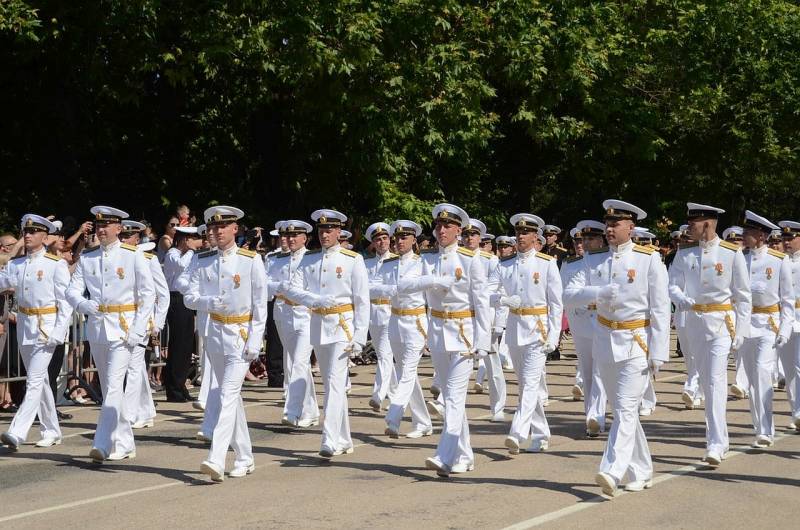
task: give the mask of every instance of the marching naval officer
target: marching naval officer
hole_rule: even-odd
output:
[[[410,405],[413,430],[406,434],[407,439],[431,435],[433,431],[417,372],[418,364],[426,343],[428,328],[424,292],[401,292],[400,287],[418,278],[422,272],[422,260],[413,250],[416,239],[422,231],[418,224],[407,220],[398,220],[391,224],[389,231],[395,239],[399,256],[386,259],[370,285],[371,293],[388,298],[391,303],[391,314],[388,324],[388,333],[395,362],[397,385],[389,391],[390,406],[385,419],[386,425],[385,434],[393,438],[399,437],[401,423],[406,407]]]
[[[241,392],[242,383],[252,360],[258,356],[262,344],[267,316],[267,282],[263,262],[256,252],[238,248],[235,242],[239,219],[244,215],[242,210],[228,206],[212,206],[203,213],[208,232],[213,232],[219,250],[199,253],[193,269],[189,273],[189,281],[184,300],[187,308],[208,312],[208,318],[201,332],[219,387],[209,392],[208,409],[212,408],[210,402],[216,401],[214,408],[220,411],[213,429],[211,445],[208,457],[201,465],[201,471],[217,483],[224,479],[225,459],[229,446],[236,452],[234,466],[229,476],[233,478],[243,477],[255,470],[252,450]]]
[[[307,428],[319,424],[319,411],[310,363],[312,349],[309,328],[311,318],[309,308],[279,293],[275,295],[274,310],[274,318],[280,339],[285,351],[284,363],[284,372],[287,382],[287,395],[284,405],[282,424],[295,427]],[[270,292],[278,288],[281,282],[290,282],[307,251],[306,245],[309,235],[313,230],[310,224],[299,220],[287,220],[280,223],[279,230],[286,243],[286,251],[273,256],[267,272],[271,287]]]
[[[26,255],[11,260],[0,272],[0,291],[11,288],[15,289],[18,304],[17,321],[17,339],[20,351],[27,373],[25,396],[7,431],[0,436],[1,442],[14,451],[26,440],[29,430],[38,414],[42,438],[36,443],[36,447],[48,447],[61,443],[62,438],[54,399],[49,387],[48,366],[56,347],[64,343],[71,320],[72,308],[65,298],[65,291],[69,282],[69,273],[66,261],[45,251],[44,242],[48,234],[56,231],[56,226],[46,218],[33,214],[25,214],[21,222]]]
[[[125,392],[126,410],[132,429],[152,427],[156,413],[149,384],[147,369],[145,346],[139,346],[134,349],[126,375]],[[155,292],[155,301],[152,314],[148,316],[148,335],[146,339],[159,333],[164,326],[169,305],[170,293],[160,263],[150,251],[155,247],[155,242],[149,242],[143,245],[139,245],[142,231],[146,228],[144,224],[136,221],[122,220],[123,230],[119,236],[122,243],[137,246],[137,250],[143,252],[148,261],[149,267],[153,280]]]
[[[646,217],[646,213],[632,204],[616,200],[606,200],[603,204],[609,248],[591,253],[584,257],[585,268],[574,275],[566,289],[564,297],[566,304],[572,307],[597,304],[597,316],[592,351],[600,377],[611,401],[615,418],[596,480],[605,495],[614,496],[620,484],[624,484],[627,491],[640,491],[652,485],[653,468],[647,441],[639,419],[638,411],[650,373],[656,374],[669,355],[670,311],[667,274],[658,254],[649,248],[636,245],[630,240],[635,224]]]
[[[795,318],[792,331],[787,344],[778,348],[778,354],[782,362],[785,372],[785,387],[792,413],[792,417],[789,424],[790,429],[800,432],[800,223],[793,221],[785,220],[778,223],[782,230],[782,237],[785,249],[789,257],[794,289],[794,297]]]
[[[325,387],[324,419],[320,455],[324,459],[353,452],[353,445],[350,433],[346,388],[349,356],[360,354],[366,342],[370,311],[369,292],[369,282],[364,261],[360,254],[344,248],[339,244],[339,237],[347,217],[336,210],[320,209],[312,213],[311,217],[317,224],[317,232],[321,251],[307,251],[291,280],[291,285],[281,285],[281,294],[312,309],[310,325],[310,340],[318,360]]]
[[[727,393],[727,363],[730,350],[738,351],[750,332],[751,306],[751,294],[746,262],[739,246],[720,240],[716,233],[718,216],[725,211],[715,207],[689,202],[687,206],[688,227],[687,232],[696,243],[679,247],[669,272],[671,298],[678,310],[686,311],[686,333],[690,350],[695,357],[701,386],[706,400],[705,406],[707,449],[704,459],[710,466],[718,466],[730,447],[726,421]]]
[[[786,255],[769,247],[767,241],[771,231],[779,228],[765,218],[747,209],[745,213],[743,240],[746,247],[744,254],[749,276],[752,299],[752,309],[749,333],[739,351],[748,375],[751,413],[756,437],[753,443],[754,448],[765,448],[773,445],[774,436],[772,379],[776,361],[776,348],[782,348],[788,343],[794,322],[795,302],[790,259]]]
[[[568,320],[578,359],[579,371],[582,377],[584,405],[587,437],[597,437],[605,428],[605,414],[607,397],[593,360],[592,351],[593,338],[596,319],[596,304],[592,303],[584,306],[567,309]],[[562,286],[567,286],[574,275],[585,267],[584,259],[589,253],[602,250],[605,246],[605,225],[597,221],[583,220],[576,225],[583,247],[581,255],[566,259],[563,263],[561,269]]]
[[[730,385],[730,394],[739,399],[749,398],[749,392],[750,384],[739,349],[734,352],[734,361],[736,367],[734,383]],[[743,249],[743,228],[735,225],[725,229],[722,233],[722,239]]]
[[[486,259],[476,259],[474,252],[458,246],[461,231],[469,226],[469,217],[464,210],[451,204],[438,204],[433,210],[434,234],[438,243],[438,250],[422,253],[423,268],[421,278],[409,282],[406,292],[425,291],[429,308],[428,344],[436,370],[441,382],[441,391],[445,406],[443,431],[434,456],[426,459],[426,468],[435,470],[439,476],[448,476],[452,473],[463,473],[474,469],[474,457],[470,443],[469,428],[465,408],[466,397],[473,363],[472,354],[486,357],[490,348],[491,322],[486,266]]]
[[[373,411],[380,413],[383,401],[389,393],[390,387],[396,385],[396,380],[393,362],[393,355],[388,334],[388,324],[391,313],[391,299],[375,295],[371,293],[370,304],[370,319],[369,332],[377,357],[377,364],[373,391],[369,404]],[[365,238],[374,246],[375,256],[365,260],[369,280],[374,281],[383,263],[388,259],[398,257],[389,250],[391,241],[389,234],[390,226],[382,222],[376,222],[369,226],[365,233]]]
[[[550,432],[539,395],[547,354],[554,350],[560,337],[562,314],[562,285],[555,257],[535,251],[534,244],[539,228],[544,224],[541,218],[532,214],[520,213],[511,217],[510,222],[515,229],[518,251],[514,257],[506,258],[490,273],[489,283],[492,305],[496,307],[506,306],[509,310],[506,322],[495,323],[505,328],[506,340],[519,381],[519,403],[505,445],[511,454],[518,454],[521,443],[529,438],[533,440],[528,452],[545,451],[549,445]]]
[[[505,422],[504,410],[507,398],[507,388],[501,360],[499,354],[500,344],[503,332],[502,326],[498,326],[494,323],[498,318],[504,321],[508,313],[507,307],[500,306],[496,309],[490,307],[490,320],[493,331],[490,354],[488,357],[479,360],[479,367],[476,376],[475,388],[478,393],[482,392],[482,384],[484,375],[488,376],[491,422]],[[474,253],[476,258],[483,259],[488,278],[499,265],[499,259],[493,254],[480,250],[480,244],[486,232],[486,226],[482,221],[472,218],[469,222],[469,226],[463,232],[464,247]]]
[[[145,343],[149,320],[155,300],[155,290],[148,260],[137,248],[120,242],[119,235],[122,230],[121,221],[129,216],[126,212],[108,206],[95,206],[90,210],[95,216],[96,232],[100,245],[83,251],[66,292],[66,298],[76,311],[87,314],[86,334],[98,372],[103,393],[103,401],[92,448],[89,455],[95,463],[101,463],[105,460],[120,460],[136,456],[131,424],[128,420],[123,387],[131,356]],[[88,290],[89,298],[83,298]]]

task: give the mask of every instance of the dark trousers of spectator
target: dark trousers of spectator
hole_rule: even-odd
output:
[[[194,313],[184,305],[183,296],[178,292],[170,292],[170,304],[167,315],[167,321],[169,325],[169,333],[168,354],[164,370],[163,377],[167,400],[177,401],[192,400],[185,385],[186,380],[191,364],[191,355],[195,347],[195,336]]]
[[[284,375],[283,372],[283,347],[279,337],[273,315],[274,300],[268,303],[268,316],[266,332],[267,338],[267,374],[269,387],[282,387]]]
[[[63,344],[56,347],[48,367],[48,372],[49,384],[56,403],[58,403],[59,397],[57,394],[58,382],[58,375],[60,374],[63,364],[65,353],[65,349],[69,347],[69,343]]]

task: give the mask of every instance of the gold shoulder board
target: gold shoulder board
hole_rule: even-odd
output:
[[[125,249],[130,251],[134,251],[134,252],[138,250],[136,246],[131,245],[123,243],[120,246]]]
[[[734,251],[734,252],[741,249],[736,245],[732,243],[730,243],[726,241],[720,241],[719,246],[726,249]]]
[[[45,253],[44,255],[45,257],[54,261],[60,261],[61,259],[61,258],[55,255],[49,253]]]
[[[781,252],[770,248],[767,253],[777,258],[782,259],[787,255]]]
[[[458,253],[471,257],[472,257],[476,256],[474,252],[464,247],[458,247],[457,250]]]
[[[544,253],[538,252],[536,254],[537,258],[538,257],[545,260],[551,261],[556,259],[557,258]]]
[[[351,257],[353,257],[353,258],[359,255],[359,254],[353,251],[347,249],[341,248],[340,247],[340,252],[344,255]]]
[[[633,250],[635,252],[637,252],[649,255],[653,254],[654,250],[652,248],[639,245],[634,245]]]
[[[252,258],[256,256],[257,252],[240,248],[237,250],[237,254]]]

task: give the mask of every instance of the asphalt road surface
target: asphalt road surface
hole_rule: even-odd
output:
[[[795,525],[800,491],[800,437],[785,430],[789,420],[785,391],[775,391],[776,445],[767,451],[749,449],[753,436],[747,400],[729,400],[728,415],[732,452],[717,470],[704,467],[704,410],[685,411],[680,398],[684,376],[683,361],[675,358],[660,372],[656,386],[659,403],[654,415],[642,419],[655,464],[654,488],[643,492],[623,494],[612,500],[602,497],[594,479],[605,444],[605,435],[591,441],[583,435],[582,403],[571,400],[575,361],[568,344],[563,361],[548,363],[550,403],[546,410],[553,436],[547,453],[510,456],[502,444],[517,400],[516,377],[508,371],[507,424],[489,423],[488,395],[469,392],[468,413],[477,466],[474,472],[443,479],[423,467],[425,458],[432,455],[438,439],[440,423],[432,437],[391,440],[385,436],[383,418],[368,407],[375,365],[356,367],[349,403],[355,452],[326,462],[319,459],[320,429],[290,430],[280,425],[282,391],[261,386],[246,386],[244,396],[257,467],[253,475],[213,485],[198,470],[208,448],[194,438],[202,417],[187,404],[170,404],[157,394],[158,414],[154,428],[136,431],[137,458],[98,466],[88,458],[98,408],[92,406],[64,408],[75,417],[64,424],[64,444],[41,450],[31,445],[39,438],[37,425],[30,431],[29,442],[14,453],[0,447],[0,528],[51,528],[77,525],[82,528],[190,527],[195,528],[503,528],[560,527],[760,528],[769,525]],[[432,376],[430,359],[424,359],[419,370],[426,393]],[[10,417],[0,417],[0,430],[6,430]],[[401,431],[411,430],[406,420]]]

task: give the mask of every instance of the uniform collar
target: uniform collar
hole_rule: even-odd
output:
[[[705,242],[701,240],[698,241],[700,248],[706,250],[718,245],[720,241],[719,237],[715,235],[714,239]]]
[[[456,241],[450,245],[446,247],[439,247],[439,253],[442,254],[446,254],[451,253],[457,251],[458,247],[458,242]]]
[[[118,238],[107,246],[101,246],[105,252],[107,252],[115,249],[119,247],[121,243]]]
[[[377,255],[376,253],[376,257],[380,260],[384,260],[390,257],[391,256],[391,252],[392,251],[388,250],[383,254],[381,255]]]
[[[307,250],[305,246],[303,246],[292,252],[290,250],[291,255],[294,256],[298,256],[304,254],[306,250]]]
[[[536,254],[537,251],[536,251],[535,247],[531,247],[530,251],[525,252],[517,251],[517,256],[524,259]]]
[[[793,261],[797,261],[800,260],[800,250],[799,250],[790,255]]]
[[[341,245],[338,243],[328,248],[324,249],[323,248],[323,253],[327,255],[328,255],[339,252],[340,248],[341,250]]]
[[[226,250],[219,250],[219,254],[226,257],[235,254],[238,250],[238,246],[234,244],[231,247]]]
[[[765,244],[760,247],[750,249],[750,252],[755,255],[761,256],[765,254],[768,250],[769,249],[768,245]]]
[[[406,261],[410,259],[412,259],[415,254],[413,251],[414,250],[410,250],[404,254],[400,255],[400,260],[402,261]]]
[[[43,255],[46,251],[46,247],[42,246],[39,250],[34,252],[30,253],[27,254],[28,260],[30,261]]]
[[[614,254],[621,254],[629,251],[633,249],[634,245],[635,245],[632,240],[630,240],[622,244],[615,246],[610,246]]]

